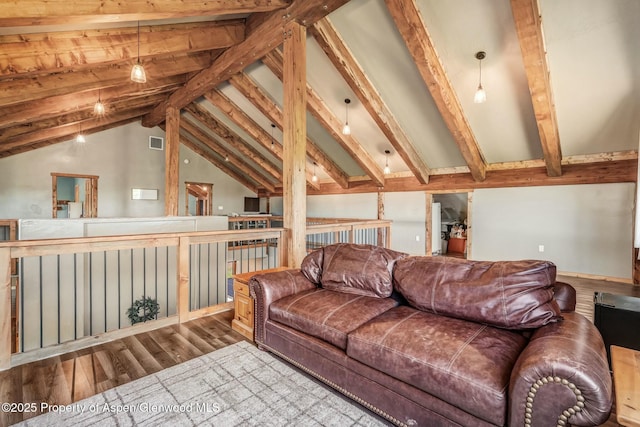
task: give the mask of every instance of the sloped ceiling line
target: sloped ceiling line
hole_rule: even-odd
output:
[[[430,36],[414,0],[385,0],[388,9],[433,99],[456,143],[475,180],[480,181],[484,180],[486,175],[486,162],[477,142],[451,83],[438,56]]]
[[[324,102],[308,83],[307,86],[307,109],[316,119],[351,156],[362,168],[369,177],[379,186],[384,186],[384,174],[382,170],[369,154],[356,139],[353,135],[345,135],[341,132],[343,123],[330,111]],[[283,56],[279,49],[274,49],[261,60],[282,82],[283,79]]]
[[[92,109],[99,96],[106,105],[108,111],[112,109],[109,105],[114,102],[128,99],[132,102],[137,102],[138,98],[148,98],[158,94],[165,94],[161,99],[165,99],[167,93],[180,87],[184,82],[184,78],[180,76],[174,76],[155,81],[153,86],[141,87],[134,83],[129,83],[116,87],[107,88],[103,90],[95,90],[73,93],[40,99],[36,101],[31,101],[0,108],[0,129],[15,126],[29,124],[36,121],[48,119],[80,110]]]
[[[275,186],[265,177],[258,171],[234,153],[229,150],[216,140],[208,135],[195,124],[188,116],[182,115],[180,122],[180,128],[188,133],[201,143],[225,160],[230,166],[225,169],[231,169],[231,166],[237,168],[240,172],[253,180],[261,187],[271,192],[275,191]]]
[[[327,17],[315,24],[311,31],[311,33],[339,73],[358,97],[371,116],[400,156],[421,184],[428,183],[430,170],[426,163],[417,151],[407,135],[397,121],[377,90]]]
[[[185,107],[185,111],[189,113],[193,118],[198,120],[201,124],[221,138],[232,147],[261,168],[273,178],[279,182],[282,182],[282,173],[280,169],[244,140],[241,137],[211,115],[206,109],[196,104],[192,103]]]
[[[224,173],[231,177],[250,190],[257,194],[259,191],[258,185],[245,178],[247,177],[226,166],[225,162],[218,159],[198,144],[183,135],[180,135],[180,142],[192,151],[199,155],[219,169]],[[164,124],[159,126],[164,129]]]
[[[239,74],[232,77],[229,82],[263,114],[274,124],[280,129],[282,129],[282,112],[279,106],[274,103],[252,79],[245,74]],[[348,179],[346,173],[332,160],[307,136],[307,152],[310,158],[314,161],[333,179],[343,188],[348,188]],[[319,188],[318,184],[313,183],[313,186]]]
[[[561,163],[562,159],[561,147],[555,107],[552,92],[546,52],[543,36],[541,17],[537,0],[511,0],[511,6],[522,54],[534,111],[540,137],[545,163],[549,176],[558,176],[562,175]]]
[[[185,86],[171,95],[165,103],[160,104],[148,115],[142,121],[143,126],[151,127],[163,122],[167,104],[181,108],[213,89],[220,83],[229,79],[232,75],[241,71],[248,65],[265,55],[275,47],[281,44],[283,39],[283,28],[290,22],[302,22],[310,26],[350,0],[293,0],[290,6],[283,10],[265,13],[254,13],[247,18],[245,37],[244,41],[226,49],[214,62],[210,67],[202,71],[189,80]]]

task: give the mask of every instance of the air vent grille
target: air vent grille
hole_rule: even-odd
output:
[[[160,137],[153,136],[149,136],[149,147],[150,149],[159,150],[163,150],[164,144],[164,139]]]

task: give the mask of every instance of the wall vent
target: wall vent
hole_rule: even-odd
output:
[[[164,140],[162,137],[150,136],[149,139],[149,147],[150,149],[159,150],[163,150],[164,144]]]

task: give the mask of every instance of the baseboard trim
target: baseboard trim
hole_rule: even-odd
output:
[[[567,272],[560,272],[560,271],[556,274],[566,276],[580,278],[597,280],[622,283],[629,284],[633,284],[633,279],[629,278],[622,278],[607,276],[587,274],[583,273]]]

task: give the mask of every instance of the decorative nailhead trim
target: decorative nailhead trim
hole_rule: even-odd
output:
[[[408,427],[415,424],[415,420],[409,420],[409,424],[406,424],[382,410],[374,406],[368,402],[357,396],[317,373],[313,371],[294,360],[274,349],[268,346],[264,346],[268,351],[277,355],[305,372],[323,382],[373,412],[379,415],[397,425],[403,427]]]
[[[568,380],[555,376],[547,376],[537,380],[531,385],[530,390],[527,395],[525,411],[525,416],[524,425],[527,427],[531,427],[532,409],[534,399],[541,386],[548,384],[560,384],[568,386],[573,391],[576,396],[576,403],[574,406],[567,409],[558,417],[557,426],[566,426],[569,418],[582,410],[585,406],[584,401],[585,400],[577,386]]]

